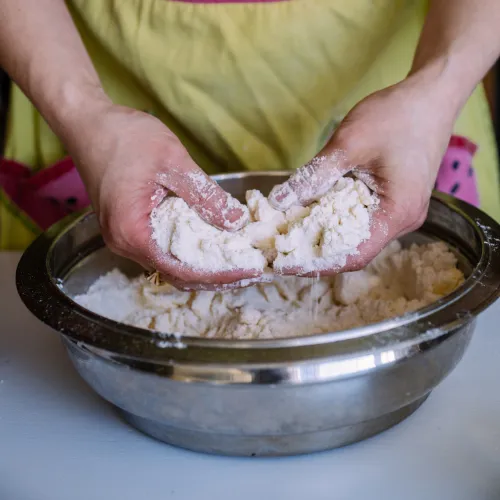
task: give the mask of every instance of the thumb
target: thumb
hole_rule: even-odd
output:
[[[224,190],[212,179],[206,174],[189,158],[180,168],[172,169],[158,175],[157,182],[184,200],[203,219],[210,224],[220,229],[231,231],[235,231],[245,226],[249,220],[249,213],[247,207],[241,203]]]
[[[271,205],[275,208],[282,211],[286,210],[295,205],[306,206],[318,199],[331,189],[338,179],[350,171],[353,167],[348,161],[346,155],[343,150],[334,148],[332,144],[330,144],[308,163],[295,171],[288,180],[272,189],[269,198]]]

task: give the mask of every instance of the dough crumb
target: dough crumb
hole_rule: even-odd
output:
[[[183,292],[167,284],[160,287],[153,286],[144,276],[129,278],[116,269],[99,278],[84,294],[73,298],[78,304],[98,314],[124,323],[165,333],[208,338],[239,339],[275,339],[333,332],[366,325],[404,314],[426,306],[455,290],[464,280],[464,276],[457,266],[457,259],[444,242],[438,242],[401,248],[400,242],[393,242],[364,270],[322,279],[278,276],[270,283],[261,283],[248,288],[223,292]],[[268,239],[258,244],[268,245]]]
[[[285,212],[274,209],[264,195],[259,190],[250,190],[245,194],[250,216],[250,224],[235,232],[222,231],[208,224],[180,198],[168,197],[153,211],[151,216],[152,236],[161,251],[171,254],[184,264],[195,270],[215,273],[239,269],[264,271],[269,265],[277,274],[292,268],[297,274],[339,268],[344,265],[348,256],[356,253],[359,245],[370,237],[370,225],[371,213],[378,203],[376,195],[372,194],[362,181],[346,177],[340,179],[324,196],[308,207],[292,207]]]

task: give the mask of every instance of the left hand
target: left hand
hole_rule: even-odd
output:
[[[329,275],[363,268],[392,240],[419,228],[425,220],[432,192],[439,167],[450,137],[458,109],[446,95],[446,91],[433,84],[433,80],[421,74],[415,74],[400,83],[370,95],[352,109],[318,157],[326,157],[331,161],[313,162],[297,170],[287,182],[274,188],[270,196],[270,203],[283,211],[295,204],[308,205],[328,191],[342,175],[351,172],[378,194],[381,203],[372,217],[370,239],[361,244],[356,255],[350,256],[344,268],[324,271],[320,275]],[[295,274],[295,269],[287,269],[284,274]],[[315,175],[303,175],[307,172]]]
[[[177,137],[158,120],[150,115],[128,108],[115,105],[106,100],[92,102],[89,98],[84,112],[78,116],[73,116],[70,124],[65,127],[65,141],[86,186],[99,222],[105,243],[113,252],[135,261],[145,268],[158,270],[166,280],[180,287],[195,285],[215,287],[257,277],[262,273],[260,269],[234,269],[223,271],[200,270],[188,266],[171,253],[162,250],[153,237],[150,215],[168,193],[174,193],[181,198],[206,221],[215,227],[229,231],[238,229],[245,225],[248,219],[248,211],[204,173],[195,163]]]

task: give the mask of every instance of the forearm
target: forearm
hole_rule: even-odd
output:
[[[80,114],[91,112],[93,106],[107,101],[96,72],[63,0],[0,0],[0,17],[2,21],[2,28],[0,32],[0,64],[40,111],[54,131],[63,137]]]
[[[500,0],[431,0],[430,9],[421,36],[410,75],[428,75],[436,89],[446,101],[456,108],[457,113],[465,103],[471,93],[500,55]]]

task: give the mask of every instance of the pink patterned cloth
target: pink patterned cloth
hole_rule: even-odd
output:
[[[477,150],[477,146],[465,137],[457,136],[452,136],[450,140],[448,148],[443,158],[437,178],[435,188],[439,191],[450,194],[477,207],[479,206],[480,202],[475,173],[472,164],[472,159]]]
[[[42,170],[33,174],[29,168],[14,161],[0,158],[0,185],[11,201],[35,222],[43,231],[65,216],[73,212],[89,206],[90,202],[82,181],[71,159],[65,158],[51,167]],[[476,145],[464,137],[453,136],[450,141],[448,149],[443,159],[436,181],[436,189],[454,196],[476,206],[480,205],[474,170],[472,166],[472,159],[477,149]]]
[[[66,158],[50,167],[33,174],[29,168],[12,160],[0,159],[0,185],[10,200],[36,223],[43,231],[70,213],[84,208],[90,205],[90,201],[80,177],[70,158]]]

